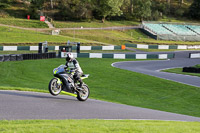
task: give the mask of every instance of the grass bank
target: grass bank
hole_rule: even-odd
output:
[[[69,21],[53,21],[53,25],[57,28],[81,28],[79,27],[88,28],[98,28],[107,27],[120,26],[118,27],[125,26],[135,26],[140,24],[140,22],[134,21],[105,21],[103,24],[100,20],[97,20],[93,21],[81,21],[77,22]]]
[[[100,42],[96,42],[88,40],[76,38],[71,37],[67,36],[63,36],[59,35],[60,36],[55,36],[44,33],[42,33],[38,31],[24,30],[15,28],[0,26],[0,42],[2,45],[8,43],[16,43],[14,44],[20,43],[37,43],[46,41],[50,42],[54,43],[52,42],[58,43],[58,42],[62,43],[66,43],[68,40],[77,42],[88,43],[98,43]],[[25,45],[27,44],[23,44]]]
[[[37,20],[20,19],[14,18],[0,18],[0,24],[4,24],[7,25],[20,27],[27,28],[48,28],[48,25],[44,22]]]
[[[200,116],[200,98],[199,94],[200,92],[200,88],[190,86],[150,76],[138,73],[111,67],[111,63],[119,61],[124,61],[126,60],[103,59],[98,59],[78,58],[84,72],[85,73],[89,73],[90,75],[89,79],[85,80],[91,89],[91,93],[90,98],[98,99],[108,101],[147,108],[155,109],[164,111],[177,113],[189,115],[194,116]],[[44,60],[9,62],[4,62],[0,63],[0,71],[1,69],[0,78],[0,86],[9,87],[31,88],[34,89],[34,88],[48,91],[48,84],[51,78],[53,78],[52,70],[56,67],[60,65],[65,63],[65,59],[47,59],[49,60]]]
[[[155,40],[144,34],[141,30],[137,29],[125,30],[103,30],[99,29],[101,30],[62,30],[61,34],[65,36],[69,36],[70,37],[84,39],[88,40],[95,41],[112,44],[115,45],[121,45],[126,43],[143,44],[147,44],[172,45],[200,45],[200,42],[193,42],[175,41],[156,40]]]
[[[106,133],[110,132],[123,133],[128,133],[132,132],[137,133],[169,133],[171,132],[176,133],[198,133],[200,130],[200,123],[198,122],[189,122],[157,121],[146,121],[124,120],[17,120],[15,121],[0,121],[0,130],[2,133],[11,132],[19,133],[20,132],[36,132],[53,133],[57,132],[62,133],[75,133],[79,132],[96,133]]]
[[[200,45],[200,42],[193,42],[173,41],[168,41],[156,40],[151,38],[143,33],[138,29],[124,30],[89,30],[82,30],[84,29],[76,30],[61,30],[61,35],[64,35],[62,36],[55,36],[47,35],[43,33],[37,31],[21,30],[12,28],[8,26],[9,27],[0,27],[0,43],[29,43],[46,41],[53,42],[67,42],[67,40],[78,42],[87,43],[97,43],[104,44],[121,45],[127,43],[143,44],[147,44],[180,45]],[[139,23],[135,21],[106,21],[105,23],[101,23],[97,21],[87,22],[59,22],[55,21],[54,24],[57,28],[74,28],[86,27],[90,28],[95,27],[99,28],[103,27],[124,26],[129,26],[138,25]],[[12,25],[20,27],[31,28],[46,28],[46,24],[37,20],[16,19],[14,18],[0,18],[0,23],[8,25]],[[47,31],[45,32],[49,34],[52,31]]]

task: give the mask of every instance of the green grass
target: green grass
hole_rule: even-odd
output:
[[[30,20],[24,19],[8,18],[0,18],[0,24],[2,24],[14,26],[28,28],[48,28],[48,25],[44,22],[42,22],[38,20]]]
[[[200,132],[200,123],[198,122],[189,122],[157,121],[146,121],[124,120],[25,120],[7,121],[3,120],[5,121],[0,121],[0,132],[2,133],[13,132],[18,133],[25,132],[34,133],[38,132],[49,133],[53,133],[57,132],[62,133],[105,133],[111,132],[122,133],[132,133],[130,132],[137,133],[190,133],[196,133]]]
[[[89,22],[87,21],[78,22],[68,21],[53,21],[53,25],[57,28],[78,28],[82,27],[87,28],[97,28],[106,27],[121,26],[133,26],[141,24],[139,23],[141,22],[133,21],[106,21],[103,23],[99,20],[100,21],[96,20],[94,21]]]
[[[0,86],[0,90],[11,90],[24,91],[37,92],[48,93],[48,91],[47,90],[37,89],[33,88],[29,88],[15,87],[6,87]]]
[[[126,43],[145,44],[155,44],[174,45],[195,45],[200,44],[200,42],[192,42],[174,41],[168,41],[156,40],[151,38],[143,33],[138,29],[134,29],[130,30],[64,30],[60,33],[65,36],[69,36],[75,38],[79,38],[94,41],[102,42],[115,45],[121,45]]]
[[[147,40],[156,41],[152,39],[145,35],[139,30],[74,30],[66,30],[61,32],[62,35],[67,36],[78,38],[85,39],[93,41],[97,41],[106,43],[116,45],[122,45],[128,42],[140,41],[143,40],[143,41]]]
[[[61,33],[62,36],[58,36],[46,35],[45,33],[37,32],[39,31],[22,30],[9,27],[0,27],[0,43],[36,43],[44,41],[55,42],[67,42],[67,40],[78,42],[87,43],[99,44],[104,45],[112,44],[113,45],[121,45],[126,43],[145,44],[156,44],[177,45],[195,45],[200,44],[200,42],[191,42],[173,41],[169,41],[155,40],[149,37],[143,33],[138,29],[126,30],[62,30]],[[4,18],[0,18],[0,23],[4,23],[9,25],[15,25],[23,27],[35,27],[40,28],[45,27],[41,25],[44,23],[36,20],[15,19],[10,19],[10,21],[7,17],[4,21]],[[122,25],[134,25],[135,22],[125,21],[117,21],[113,22],[105,22],[109,24],[105,27],[113,26],[117,26],[117,24]],[[82,23],[87,27],[88,24],[92,27],[102,26],[97,22],[91,22],[95,24],[94,25],[90,25],[90,23],[86,22],[78,22],[80,23],[72,22],[64,22],[64,24],[69,24],[69,26],[73,26],[73,24],[74,24],[80,27]],[[46,31],[47,34],[50,34],[50,31]],[[63,23],[58,23],[61,24]]]
[[[179,74],[188,75],[192,76],[196,76],[200,77],[200,73],[192,73],[186,72],[182,72],[183,68],[174,68],[170,69],[162,70],[164,72],[174,73]],[[198,65],[198,67],[199,67],[199,66]]]
[[[96,42],[88,40],[87,40],[76,38],[65,36],[56,36],[50,35],[36,31],[25,30],[13,28],[8,27],[0,26],[0,43],[37,43],[46,41],[51,42],[59,42],[66,43],[68,40],[77,42],[88,43],[96,43]]]
[[[98,99],[108,101],[147,108],[155,109],[160,110],[177,113],[195,116],[200,116],[200,98],[199,94],[200,92],[200,88],[190,86],[150,76],[142,74],[114,68],[110,65],[114,62],[120,61],[124,61],[126,60],[103,59],[98,59],[78,58],[84,72],[85,73],[89,73],[90,75],[89,79],[85,80],[91,89],[91,93],[90,98]],[[33,88],[45,90],[48,90],[48,83],[52,77],[53,79],[52,70],[59,65],[65,63],[65,59],[49,59],[47,60],[43,60],[11,62],[4,62],[0,63],[0,71],[1,69],[0,78],[0,86],[8,87]]]

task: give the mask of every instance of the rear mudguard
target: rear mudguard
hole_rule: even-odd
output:
[[[80,78],[83,80],[89,77],[89,74],[84,74],[86,75],[82,75]]]

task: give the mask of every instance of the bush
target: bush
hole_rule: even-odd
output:
[[[4,18],[9,17],[9,14],[6,12],[2,10],[0,10],[0,17]]]
[[[157,10],[156,11],[152,13],[151,20],[157,21],[158,20],[161,18],[160,12]]]
[[[0,3],[0,9],[6,8],[10,6],[9,4],[4,3]]]
[[[180,17],[184,15],[184,10],[182,9],[177,9],[175,12],[175,16]]]

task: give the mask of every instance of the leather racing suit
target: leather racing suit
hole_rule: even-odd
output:
[[[77,60],[73,58],[74,59],[70,59],[72,60],[66,62],[66,67],[72,69],[76,70],[75,71],[74,77],[73,77],[75,81],[75,84],[78,80],[80,83],[80,87],[82,87],[83,82],[81,78],[80,78],[83,74],[83,72],[80,66],[78,61]]]

